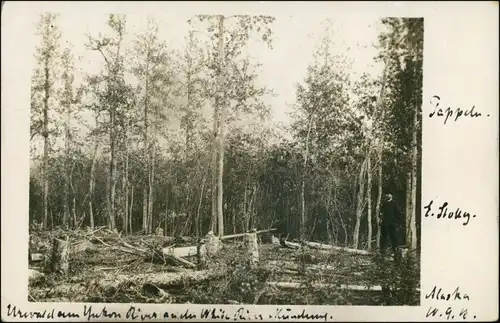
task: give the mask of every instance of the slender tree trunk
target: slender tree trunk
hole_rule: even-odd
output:
[[[124,143],[125,147],[124,152],[124,157],[125,161],[124,164],[123,185],[124,198],[123,201],[123,222],[122,227],[126,235],[128,232],[128,207],[129,203],[128,198],[128,193],[129,189],[128,188],[129,184],[128,179],[129,155],[128,150],[128,126],[126,126],[125,129]]]
[[[143,199],[143,226],[144,234],[148,234],[149,212],[149,202],[148,200],[151,170],[150,165],[150,150],[149,137],[148,130],[149,132],[148,123],[148,77],[146,74],[146,90],[145,95],[144,118],[144,139],[145,157],[145,161],[144,168],[146,171],[146,179],[144,180]]]
[[[65,180],[63,201],[64,205],[63,226],[68,229],[69,211],[69,188],[70,176],[69,172],[71,156],[70,155],[70,121],[71,123],[70,116],[70,104],[66,108],[66,113],[65,136]]]
[[[247,195],[248,197],[247,190],[247,181],[245,181],[244,195],[243,208],[243,214],[244,218],[242,222],[244,223],[243,231],[247,233],[249,229],[247,225],[248,222],[247,217],[250,216],[246,213],[248,213],[247,208]]]
[[[378,183],[377,198],[375,214],[376,218],[377,225],[376,244],[377,249],[381,248],[380,247],[381,230],[380,225],[380,212],[382,196],[383,186],[383,154],[384,144],[383,127],[383,122],[385,118],[385,110],[383,106],[383,100],[385,92],[387,73],[387,65],[388,67],[387,56],[384,59],[384,67],[382,76],[380,93],[378,99],[378,106],[380,114],[379,124],[380,124],[378,135],[379,142],[377,151],[378,173]],[[389,44],[388,42],[386,50],[390,49],[388,48]]]
[[[135,186],[131,185],[131,194],[130,201],[129,214],[129,218],[128,222],[129,226],[129,233],[132,233],[133,231],[133,220],[132,222],[133,217],[133,213],[134,197],[134,187]]]
[[[376,237],[376,246],[378,250],[380,247],[380,238],[381,234],[380,227],[380,212],[382,195],[383,185],[383,180],[382,176],[383,176],[382,153],[382,147],[379,147],[378,152],[378,164],[377,168],[378,172],[377,179],[378,180],[377,185],[378,186],[377,193],[377,199],[375,211],[375,216],[377,225],[376,226],[377,230]]]
[[[204,174],[203,178],[202,183],[199,201],[197,210],[196,215],[195,226],[195,230],[196,238],[199,239],[200,237],[201,228],[200,227],[201,223],[200,222],[200,213],[203,199],[205,183],[206,181],[206,174]]]
[[[223,178],[224,156],[224,142],[225,112],[224,110],[226,101],[225,94],[225,84],[224,57],[225,57],[224,50],[224,17],[222,14],[219,18],[219,69],[220,77],[219,81],[220,109],[220,120],[219,151],[219,158],[218,181],[217,201],[218,235],[220,237],[224,236],[223,199]]]
[[[306,168],[307,170],[307,163],[309,151],[309,141],[310,133],[314,117],[312,115],[309,122],[308,129],[306,140],[306,145],[304,154],[303,159],[304,159],[303,164],[303,173],[301,185],[301,217],[301,221],[299,230],[300,234],[300,240],[304,242],[305,236],[306,215],[305,194],[305,179],[307,175]]]
[[[360,224],[364,207],[363,201],[364,199],[364,184],[365,184],[364,180],[366,169],[367,163],[367,159],[365,159],[361,166],[359,177],[359,190],[357,195],[356,216],[356,221],[353,236],[353,245],[356,250],[359,246],[359,236]]]
[[[147,184],[145,181],[143,189],[143,218],[142,225],[143,233],[146,234],[147,234],[148,206],[148,193]]]
[[[367,247],[370,251],[371,248],[372,240],[373,233],[372,232],[372,200],[371,202],[372,196],[371,198],[372,192],[372,182],[371,159],[371,147],[372,146],[370,146],[367,159],[367,190],[366,194],[367,202],[367,212],[368,234]],[[371,141],[370,144],[371,145]]]
[[[45,61],[45,75],[44,90],[45,94],[44,98],[43,119],[43,135],[44,139],[43,158],[43,219],[42,226],[45,231],[47,229],[48,215],[48,190],[49,186],[48,179],[48,166],[49,144],[49,133],[48,126],[49,120],[48,116],[49,104],[48,104],[50,93],[50,89],[49,56]]]
[[[115,206],[116,184],[116,133],[115,114],[116,112],[114,106],[111,109],[110,135],[110,147],[111,151],[110,170],[110,187],[109,208],[108,212],[109,220],[108,225],[109,229],[114,231],[116,229],[115,220]]]
[[[72,206],[73,228],[75,229],[77,228],[77,224],[76,207],[76,194],[73,183],[72,179],[72,175],[74,166],[74,162],[69,173],[69,182],[71,190],[72,198]]]
[[[153,207],[154,181],[155,159],[155,150],[152,146],[151,151],[150,170],[149,181],[148,212],[148,234],[151,234],[153,231]]]
[[[89,208],[90,226],[92,230],[95,226],[94,222],[93,205],[94,192],[95,184],[95,173],[97,157],[98,147],[98,140],[96,136],[94,139],[94,146],[91,165],[89,184]],[[97,114],[95,115],[96,129],[98,126],[98,115]]]
[[[410,224],[410,244],[407,246],[414,250],[417,248],[417,242],[416,219],[416,214],[417,182],[418,160],[418,147],[417,142],[418,120],[418,107],[415,107],[414,115],[413,121],[414,127],[412,135],[412,159],[411,172],[412,176],[411,183],[411,216],[409,226]]]
[[[212,153],[211,168],[211,216],[210,229],[215,235],[217,228],[217,172],[218,166],[217,161],[217,157],[218,135],[217,137],[219,121],[218,123],[219,113],[219,108],[217,103],[214,108],[213,133]]]
[[[407,172],[406,177],[407,175],[406,182],[406,195],[405,216],[405,239],[407,244],[409,245],[411,244],[410,225],[411,216],[412,204],[411,197],[412,175],[411,170],[410,168]]]

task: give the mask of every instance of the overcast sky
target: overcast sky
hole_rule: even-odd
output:
[[[351,14],[336,15],[329,13],[316,12],[312,14],[272,14],[276,19],[273,25],[274,39],[272,50],[261,43],[254,42],[249,45],[250,56],[262,64],[259,80],[275,91],[277,96],[269,100],[274,121],[287,121],[287,114],[295,100],[295,85],[303,79],[308,65],[312,62],[314,49],[319,43],[324,34],[326,20],[331,21],[334,38],[333,50],[349,57],[355,61],[350,72],[354,77],[361,72],[380,73],[380,66],[374,65],[373,58],[376,53],[372,46],[380,30],[379,17]],[[59,24],[64,40],[69,40],[74,47],[73,52],[77,57],[81,56],[82,60],[79,67],[88,72],[92,71],[96,72],[101,68],[102,60],[98,53],[86,50],[84,46],[86,40],[85,33],[96,35],[100,32],[105,33],[109,30],[106,24],[108,13],[103,11],[65,10],[59,15]],[[156,19],[159,25],[160,39],[166,40],[172,49],[181,49],[185,45],[184,38],[187,34],[189,26],[186,22],[194,13],[181,11],[173,13],[164,12],[156,13],[150,12],[127,13],[127,43],[135,33],[144,31],[148,15]],[[35,34],[35,26],[38,16],[34,14],[30,25],[33,30],[33,43],[38,45],[39,39]]]

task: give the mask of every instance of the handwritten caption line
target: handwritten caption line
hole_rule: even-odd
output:
[[[305,309],[298,311],[294,311],[290,308],[279,308],[273,313],[265,316],[259,313],[255,313],[244,307],[241,307],[232,314],[224,309],[216,308],[212,308],[202,309],[199,314],[187,309],[182,313],[167,311],[160,312],[154,311],[146,312],[139,307],[131,306],[124,315],[120,312],[108,310],[105,305],[102,309],[95,311],[92,305],[84,305],[82,313],[58,310],[54,308],[42,311],[24,311],[12,304],[7,304],[7,316],[15,318],[30,319],[83,319],[87,321],[97,321],[103,319],[124,319],[141,322],[160,319],[167,320],[173,319],[188,320],[195,320],[200,319],[230,321],[264,321],[267,319],[285,321],[305,320],[327,322],[333,320],[333,317],[326,312],[315,313]]]

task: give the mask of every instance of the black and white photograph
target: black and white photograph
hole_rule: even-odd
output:
[[[40,14],[33,30],[30,112],[28,299],[32,302],[198,304],[420,306],[420,252],[424,20],[420,17],[371,16],[351,14],[288,15],[200,13],[185,15],[171,12],[84,14],[51,11]]]

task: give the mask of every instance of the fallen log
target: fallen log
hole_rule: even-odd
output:
[[[255,232],[243,233],[229,235],[223,236],[219,239],[221,240],[225,240],[234,238],[243,237],[250,233],[254,233],[259,234],[263,233],[270,232],[277,230],[278,229],[273,228],[272,229],[268,229],[256,231]]]
[[[382,286],[372,286],[370,287],[358,285],[349,285],[343,284],[337,287],[340,289],[345,290],[368,291],[382,291]],[[268,285],[276,287],[292,289],[305,288],[310,287],[310,285],[303,285],[297,282],[267,282]],[[319,283],[313,283],[311,287],[317,288],[334,287],[335,285]]]
[[[311,242],[305,241],[304,244],[310,248],[314,249],[327,250],[335,250],[343,252],[353,253],[357,254],[368,255],[372,254],[371,252],[364,250],[355,249],[330,245],[318,243],[316,242]]]
[[[313,283],[310,285],[306,285],[296,282],[266,282],[270,286],[292,289],[307,288],[311,286],[317,288],[334,287],[335,285],[330,284],[318,283]],[[385,289],[379,285],[370,286],[354,285],[342,284],[337,286],[340,290],[361,291],[382,291]],[[418,288],[414,290],[418,292],[421,290]]]
[[[281,239],[280,241],[280,245],[283,247],[291,249],[298,249],[300,248],[300,244],[299,243],[295,243]]]

